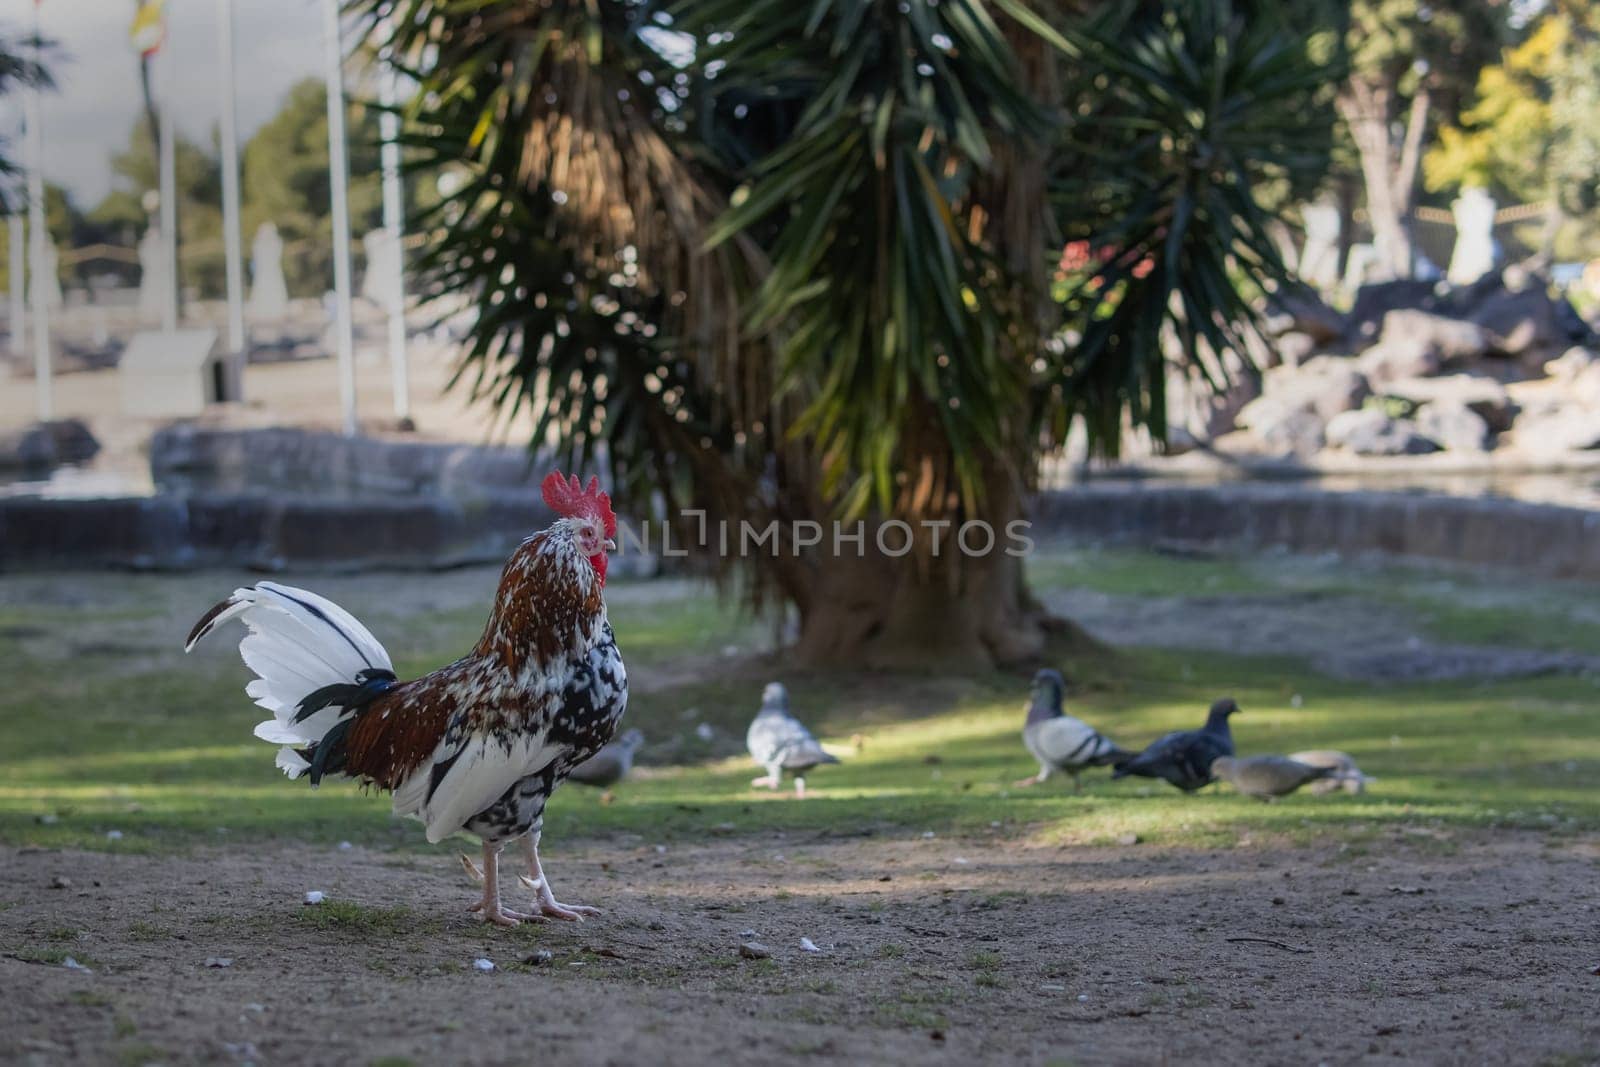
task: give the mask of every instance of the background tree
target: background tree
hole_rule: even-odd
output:
[[[319,79],[306,79],[291,88],[281,109],[250,138],[241,153],[243,234],[247,244],[263,222],[274,222],[289,248],[284,259],[285,278],[293,295],[319,296],[332,285],[331,235],[332,231],[325,87]],[[376,111],[353,103],[346,114],[350,160],[350,208],[352,229],[359,246],[359,236],[381,223],[381,179],[378,156],[380,140]]]
[[[1496,0],[1355,0],[1351,3],[1348,45],[1350,72],[1338,96],[1338,111],[1359,158],[1369,219],[1379,256],[1379,270],[1391,277],[1410,277],[1415,259],[1411,217],[1429,123],[1453,121],[1483,66],[1497,58],[1506,33],[1509,5]]]
[[[223,264],[220,174],[215,156],[180,134],[173,148],[177,204],[180,274],[183,284],[208,297],[217,295],[223,286]],[[108,242],[135,249],[146,231],[160,219],[145,210],[145,198],[159,189],[159,162],[148,121],[142,118],[133,124],[126,148],[112,157],[113,188],[89,213],[86,221],[99,229]],[[131,284],[137,284],[137,268],[118,271]]]
[[[1531,25],[1527,38],[1480,74],[1472,103],[1462,114],[1460,124],[1443,127],[1423,162],[1429,189],[1489,188],[1516,201],[1549,204],[1541,235],[1530,243],[1539,247],[1538,259],[1548,262],[1555,254],[1586,259],[1597,251],[1596,213],[1600,206],[1600,11],[1583,3],[1558,3]]]
[[[408,134],[423,167],[454,167],[464,182],[418,221],[430,237],[420,265],[431,295],[472,301],[478,313],[462,375],[473,396],[536,416],[536,440],[573,465],[601,463],[637,514],[702,509],[709,519],[780,524],[777,545],[746,552],[743,587],[758,604],[772,597],[798,609],[800,659],[864,663],[1011,661],[1039,654],[1050,619],[1027,596],[1019,560],[996,550],[970,559],[954,548],[955,529],[977,519],[999,532],[1020,516],[1042,451],[1056,446],[1075,415],[1112,448],[1125,421],[1161,428],[1165,336],[1175,357],[1203,367],[1248,328],[1251,295],[1285,281],[1257,198],[1263,181],[1301,182],[1323,168],[1331,114],[1319,104],[1333,71],[1305,36],[1205,0],[1113,5],[1096,24],[1073,23],[1065,6],[1006,0],[815,0],[699,0],[659,6],[614,0],[460,6],[436,0],[366,0],[375,38],[392,25],[418,80]],[[839,517],[862,524],[864,548],[799,545],[785,523]],[[1100,266],[1053,291],[1052,276],[1065,233],[1082,234]],[[722,567],[740,563],[737,527]]]
[[[9,98],[29,85],[53,89],[54,83],[46,64],[53,52],[53,44],[30,35],[18,35],[0,28],[0,99]],[[6,215],[17,210],[19,190],[17,186],[18,170],[14,156],[15,148],[8,137],[0,136],[0,207]]]

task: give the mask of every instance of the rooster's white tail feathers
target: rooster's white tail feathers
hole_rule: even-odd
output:
[[[255,727],[255,736],[282,746],[276,763],[291,779],[300,776],[310,765],[295,751],[318,743],[347,712],[339,704],[331,704],[299,722],[293,721],[301,703],[311,693],[331,685],[357,683],[363,671],[393,671],[391,660],[380,642],[355,618],[333,602],[300,588],[265,581],[239,589],[201,618],[185,643],[186,652],[223,623],[237,618],[249,631],[240,643],[240,653],[247,666],[258,676],[246,686],[247,695],[274,716]]]

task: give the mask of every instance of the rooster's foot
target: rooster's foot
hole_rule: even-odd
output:
[[[526,913],[503,907],[497,907],[491,912],[485,915],[483,901],[476,902],[468,908],[469,912],[476,913],[483,915],[484,921],[504,927],[516,927],[523,921],[541,922],[545,921],[542,915]]]
[[[552,897],[539,901],[541,915],[569,921],[582,921],[588,916],[597,916],[601,914],[600,909],[589,906],[579,905],[563,905]]]

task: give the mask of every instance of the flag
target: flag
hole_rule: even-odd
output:
[[[165,35],[164,0],[145,0],[137,10],[130,31],[130,41],[142,57],[149,58],[158,52],[163,44]]]

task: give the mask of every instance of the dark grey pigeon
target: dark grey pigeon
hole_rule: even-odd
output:
[[[1035,776],[1016,782],[1017,786],[1028,786],[1045,781],[1053,771],[1063,771],[1072,778],[1075,789],[1081,791],[1080,773],[1084,768],[1109,765],[1131,758],[1133,754],[1120,748],[1089,725],[1063,712],[1064,679],[1056,670],[1044,669],[1036,673],[1022,735],[1025,745],[1039,763],[1039,771]]]
[[[787,690],[781,683],[773,682],[764,687],[761,707],[747,731],[747,748],[753,759],[766,769],[766,774],[753,780],[752,785],[764,785],[774,790],[780,786],[782,772],[786,770],[794,774],[797,796],[803,797],[805,791],[803,772],[819,765],[840,762],[825,751],[803,724],[790,715]]]
[[[1235,752],[1227,718],[1240,709],[1234,700],[1224,697],[1211,706],[1205,726],[1199,730],[1175,732],[1161,737],[1136,756],[1115,765],[1113,777],[1138,776],[1164,779],[1185,792],[1197,791],[1214,780],[1211,770],[1213,762],[1220,757],[1231,757]]]
[[[635,753],[644,740],[642,732],[637,729],[630,729],[598,751],[595,755],[572,770],[569,775],[569,780],[597,787],[608,787],[623,779],[631,770]]]
[[[1212,770],[1214,775],[1228,782],[1241,793],[1266,801],[1292,793],[1307,783],[1334,776],[1336,768],[1324,766],[1314,766],[1281,756],[1261,756],[1238,758],[1223,756],[1213,761]]]

